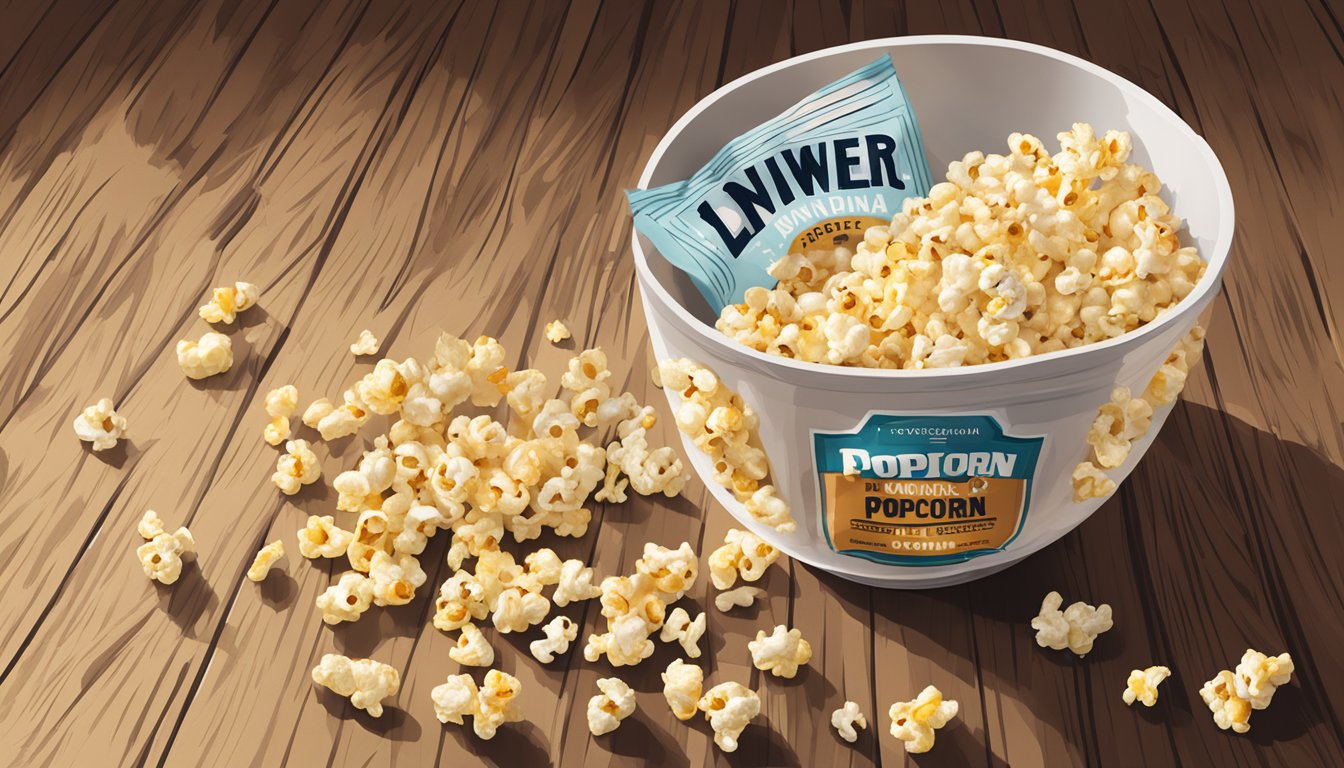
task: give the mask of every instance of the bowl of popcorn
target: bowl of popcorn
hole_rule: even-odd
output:
[[[862,209],[850,192],[878,170],[891,143],[869,138],[833,148],[807,137],[759,165],[729,194],[742,210],[699,209],[729,242],[772,229],[793,236],[799,206],[828,207],[826,224],[812,227],[768,265],[769,277],[715,311],[702,285],[677,268],[642,231],[632,236],[636,270],[658,371],[692,465],[714,495],[752,533],[798,560],[862,583],[902,589],[961,583],[1000,570],[1062,537],[1103,504],[1150,446],[1203,351],[1201,316],[1217,294],[1234,230],[1233,203],[1225,173],[1208,144],[1156,98],[1108,70],[1055,50],[1013,41],[957,36],[915,37],[861,42],[789,59],[738,79],[702,99],[662,138],[639,180],[643,191],[688,178],[735,138],[787,111],[803,97],[884,55],[889,56],[914,111],[931,174],[930,187],[887,212]]]

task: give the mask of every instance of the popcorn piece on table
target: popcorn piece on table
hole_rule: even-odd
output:
[[[182,571],[184,558],[195,553],[195,539],[186,527],[180,527],[173,533],[164,532],[156,515],[151,519],[152,511],[147,511],[139,527],[140,534],[154,532],[153,538],[137,548],[136,553],[146,576],[165,585],[171,585],[179,579]]]
[[[1032,628],[1037,630],[1036,641],[1039,646],[1059,650],[1067,648],[1081,658],[1091,651],[1095,640],[1100,634],[1112,628],[1113,624],[1110,605],[1104,604],[1094,607],[1079,600],[1061,612],[1062,598],[1058,592],[1052,590],[1044,599],[1038,616],[1031,621]]]
[[[565,616],[558,615],[542,627],[546,638],[530,642],[529,649],[531,653],[540,663],[547,664],[551,663],[557,655],[561,655],[567,652],[571,643],[577,638],[578,625]]]
[[[732,587],[739,575],[747,582],[756,582],[763,576],[766,569],[780,557],[780,551],[749,532],[731,528],[724,537],[725,543],[709,555],[708,566],[713,584],[717,589],[726,590]]]
[[[259,288],[254,284],[238,281],[232,286],[214,288],[212,300],[198,309],[199,316],[208,323],[233,324],[237,314],[255,305],[259,297]]]
[[[461,633],[455,646],[449,649],[448,655],[451,659],[464,666],[477,666],[488,667],[494,662],[494,651],[480,630],[474,624],[468,623],[461,627]]]
[[[750,607],[758,599],[766,595],[764,590],[754,587],[745,586],[721,592],[715,598],[715,606],[721,612],[728,612],[736,607]]]
[[[397,693],[400,681],[398,671],[391,666],[369,659],[353,659],[337,654],[325,654],[318,665],[312,671],[312,678],[314,682],[350,699],[355,707],[367,711],[372,717],[380,717],[383,711],[382,700]]]
[[[923,690],[916,699],[906,702],[895,702],[889,710],[892,735],[903,741],[907,753],[925,753],[934,746],[936,730],[947,724],[958,712],[958,703],[953,700],[944,700],[940,691],[931,685]]]
[[[472,620],[481,621],[488,617],[489,607],[485,601],[485,588],[471,573],[464,570],[459,570],[441,585],[433,622],[436,628],[446,631],[460,629]]]
[[[650,575],[637,573],[631,576],[608,577],[601,582],[602,615],[607,618],[607,633],[590,635],[584,650],[585,659],[593,663],[604,654],[613,666],[635,665],[653,653],[655,644],[648,638],[663,625],[666,611],[665,593],[660,592]]]
[[[678,719],[683,721],[691,719],[696,714],[698,702],[702,694],[703,678],[703,670],[698,666],[686,663],[680,659],[674,659],[660,676],[664,684],[663,692],[671,710]]]
[[[233,362],[233,354],[229,337],[215,332],[206,332],[198,341],[180,340],[176,347],[176,354],[179,367],[188,378],[198,380],[226,372],[230,369]]]
[[[551,602],[539,592],[528,591],[520,586],[503,590],[497,598],[492,611],[492,620],[495,627],[500,633],[519,632],[526,631],[529,627],[542,623],[550,612]]]
[[[782,625],[778,625],[768,636],[763,630],[758,632],[755,640],[748,643],[754,666],[777,677],[792,678],[796,676],[799,666],[807,664],[813,653],[809,642],[801,637],[801,632],[797,628],[787,629]]]
[[[297,532],[300,553],[304,558],[313,559],[321,557],[334,558],[344,555],[354,537],[354,533],[342,529],[335,525],[333,515],[322,516],[310,515],[304,528]]]
[[[1132,705],[1136,700],[1141,702],[1147,707],[1152,707],[1156,702],[1158,695],[1158,687],[1161,682],[1171,675],[1170,668],[1163,666],[1151,666],[1142,670],[1135,669],[1131,671],[1127,680],[1127,686],[1121,697],[1127,705]]]
[[[545,326],[545,336],[550,343],[557,344],[571,337],[571,332],[565,324],[559,319],[552,321]]]
[[[356,621],[372,605],[374,597],[374,584],[366,575],[353,571],[349,571],[342,574],[336,583],[331,585],[317,597],[315,603],[325,623],[332,625],[345,621],[350,622]]]
[[[613,677],[597,679],[597,685],[601,693],[590,698],[587,707],[587,719],[590,732],[596,736],[605,734],[616,730],[624,719],[633,713],[636,707],[636,699],[634,691],[621,679]]]
[[[1268,708],[1276,688],[1290,680],[1295,665],[1287,652],[1273,657],[1248,648],[1233,673],[1224,669],[1200,688],[1200,695],[1213,714],[1214,721],[1220,729],[1244,733],[1250,730],[1249,719],[1252,711]]]
[[[652,543],[645,543],[642,557],[635,562],[636,572],[649,576],[655,588],[666,595],[665,602],[674,602],[682,598],[687,590],[693,586],[698,572],[698,558],[688,542],[682,542],[680,546],[674,550]]]
[[[260,582],[264,580],[272,569],[284,556],[284,546],[282,540],[276,540],[262,547],[257,553],[246,574],[248,579],[254,582]]]
[[[137,531],[140,536],[147,541],[153,539],[160,534],[164,532],[164,527],[163,522],[154,510],[146,510],[137,526]]]
[[[270,419],[264,429],[263,434],[264,440],[271,445],[277,445],[286,440],[291,435],[290,418],[297,408],[298,394],[297,388],[293,385],[285,385],[267,392],[264,403],[266,412]]]
[[[714,733],[715,744],[724,752],[734,752],[738,746],[738,739],[745,726],[760,713],[760,699],[755,692],[736,682],[723,682],[705,692],[696,705],[705,715]]]
[[[323,440],[334,440],[356,433],[369,419],[369,409],[352,390],[347,390],[343,396],[343,404],[337,407],[326,398],[321,398],[311,403],[305,410],[301,419],[306,426],[318,430]]]
[[[416,591],[426,581],[427,576],[414,556],[406,554],[391,555],[381,550],[374,553],[370,561],[368,575],[373,588],[373,600],[375,605],[382,606],[405,605],[413,599]]]
[[[1079,463],[1073,471],[1072,476],[1075,503],[1094,498],[1102,498],[1108,496],[1116,490],[1117,484],[1094,464],[1090,461]]]
[[[791,533],[796,531],[796,523],[793,519],[789,505],[777,495],[777,491],[773,485],[765,485],[755,490],[744,503],[746,510],[754,519],[783,533]]]
[[[703,636],[706,630],[707,616],[703,611],[693,620],[684,608],[676,607],[666,619],[660,632],[660,639],[664,642],[677,642],[691,659],[698,658],[701,654],[698,644],[699,639]]]
[[[594,576],[593,569],[577,559],[572,559],[564,562],[554,591],[552,595],[552,600],[556,606],[564,607],[573,602],[587,600],[598,596],[602,593],[600,588],[592,583]]]
[[[504,672],[492,669],[486,675],[478,694],[478,700],[473,725],[476,735],[484,740],[493,738],[499,727],[505,723],[522,721],[522,714],[517,701],[523,687],[518,679]]]
[[[369,329],[364,329],[359,332],[357,340],[350,345],[349,349],[352,355],[359,356],[368,356],[377,354],[380,345],[380,341]]]
[[[831,716],[831,723],[841,738],[850,743],[855,743],[858,737],[856,727],[860,729],[867,729],[866,719],[858,705],[852,701],[846,701],[842,707],[835,710]]]
[[[291,440],[286,443],[286,453],[277,458],[276,471],[272,476],[272,481],[281,492],[287,495],[292,495],[298,492],[302,486],[314,483],[321,477],[321,467],[316,455],[306,440]]]
[[[463,717],[476,715],[479,691],[472,677],[468,674],[449,675],[446,682],[432,689],[431,695],[437,719],[443,723],[464,724]]]
[[[110,399],[102,398],[94,404],[87,407],[77,416],[73,423],[73,428],[79,440],[91,443],[91,449],[96,452],[112,448],[124,437],[127,427],[127,419],[116,412]]]
[[[1212,679],[1204,683],[1199,692],[1203,700],[1212,712],[1215,723],[1222,730],[1230,729],[1237,733],[1246,733],[1250,730],[1249,720],[1252,708],[1250,702],[1236,695],[1236,681],[1234,675],[1226,670],[1222,670]]]

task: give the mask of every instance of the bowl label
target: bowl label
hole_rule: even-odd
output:
[[[872,412],[851,432],[813,432],[815,459],[818,467],[822,526],[829,546],[838,553],[896,566],[952,564],[1005,549],[1021,531],[1030,507],[1031,483],[1045,437],[1008,437],[996,419],[988,415],[910,416]]]

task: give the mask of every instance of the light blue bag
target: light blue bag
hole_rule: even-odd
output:
[[[889,57],[885,56],[816,92],[782,114],[731,141],[689,179],[653,189],[627,191],[635,225],[669,261],[688,274],[717,314],[727,305],[740,302],[747,287],[772,287],[778,282],[767,273],[768,265],[790,253],[857,242],[869,226],[888,224],[906,197],[926,195],[932,183],[918,124]]]

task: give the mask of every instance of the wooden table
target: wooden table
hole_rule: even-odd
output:
[[[56,0],[9,4],[0,14],[0,441],[0,727],[15,765],[638,765],[897,765],[907,758],[887,730],[886,707],[933,681],[962,705],[921,765],[1344,765],[1344,557],[1344,407],[1340,104],[1344,96],[1340,5],[1329,0],[1077,2],[809,2],[535,4],[344,2]],[[639,713],[611,737],[591,738],[582,712],[607,666],[584,663],[577,650],[547,668],[528,657],[525,636],[492,637],[501,666],[524,681],[527,720],[487,743],[435,720],[427,692],[458,667],[446,657],[452,638],[429,625],[446,536],[429,548],[430,582],[414,602],[331,630],[311,605],[340,569],[297,559],[258,587],[242,574],[263,541],[292,538],[308,514],[332,512],[335,497],[321,484],[284,499],[268,481],[277,453],[260,441],[265,391],[290,382],[308,399],[335,395],[370,366],[345,348],[365,326],[384,339],[383,355],[426,355],[438,330],[500,337],[513,359],[555,372],[570,352],[545,343],[540,326],[565,316],[581,344],[604,346],[623,385],[652,403],[648,349],[632,274],[624,196],[660,136],[694,101],[735,76],[791,55],[866,37],[951,32],[1004,36],[1053,45],[1104,65],[1155,93],[1205,136],[1225,163],[1238,204],[1239,230],[1202,365],[1150,454],[1113,500],[1072,534],[999,577],[917,594],[869,590],[785,561],[764,580],[771,597],[758,612],[711,615],[706,666],[713,679],[739,678],[761,691],[764,712],[731,758],[715,751],[704,722],[679,723],[662,703],[658,673],[672,656],[666,648],[627,676],[639,691]],[[690,542],[706,554],[730,522],[696,481],[682,498],[597,507],[589,536],[554,544],[562,555],[587,558],[601,575],[628,572],[644,541]],[[1298,671],[1245,736],[1217,730],[1195,691],[1248,647],[1293,653]],[[174,365],[174,342],[207,330],[194,312],[212,287],[237,278],[261,284],[264,300],[230,331],[239,360],[228,374],[192,385]],[[1035,647],[1027,622],[1048,589],[1113,605],[1117,623],[1083,662]],[[404,675],[395,704],[377,721],[310,683],[309,668],[329,650],[390,662]],[[136,522],[147,507],[196,533],[200,558],[171,589],[147,581],[134,558]],[[790,683],[753,671],[744,642],[760,625],[796,624],[817,650],[809,670]],[[83,405],[111,396],[132,423],[129,443],[95,456],[73,437],[69,423]],[[1157,661],[1175,669],[1156,709],[1127,708],[1119,698],[1128,670]],[[848,697],[862,704],[872,725],[852,748],[833,736],[828,713]],[[319,444],[326,479],[353,463],[359,443]],[[587,634],[601,617],[589,602],[568,608]],[[705,607],[710,593],[704,578],[688,599]]]

